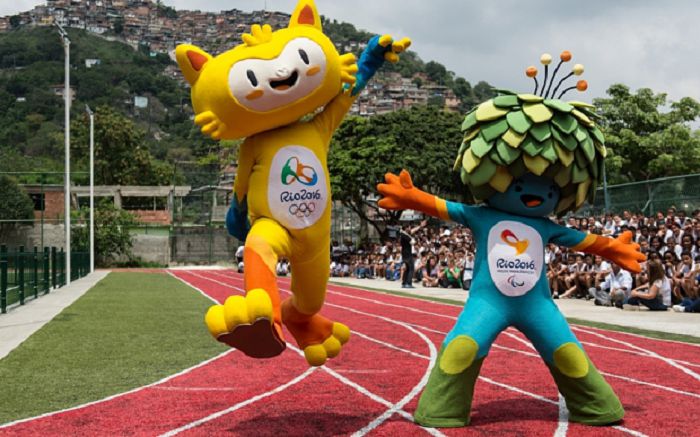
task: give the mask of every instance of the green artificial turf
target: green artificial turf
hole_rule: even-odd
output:
[[[162,274],[132,273],[112,273],[0,361],[0,424],[93,401],[151,383],[203,361],[224,351],[225,347],[212,339],[203,322],[203,316],[212,302],[175,278]]]
[[[574,318],[566,318],[570,323],[579,325],[592,327],[614,331],[636,334],[658,339],[679,341],[689,343],[700,344],[700,338],[688,335],[679,334],[648,330],[637,328],[591,321]],[[450,304],[461,307],[464,306],[464,302],[448,299],[418,295],[398,291],[374,288],[345,283],[340,281],[330,281],[334,284],[351,287],[358,288],[381,293],[413,298],[423,300]]]

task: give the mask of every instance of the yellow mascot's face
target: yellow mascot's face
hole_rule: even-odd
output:
[[[242,35],[244,43],[215,57],[192,45],[179,45],[176,50],[177,61],[187,81],[191,84],[193,105],[196,115],[195,122],[202,126],[202,131],[216,139],[228,139],[241,138],[289,124],[329,102],[340,92],[346,66],[329,38],[323,34],[319,15],[312,0],[300,0],[287,28],[272,32],[270,25],[252,25],[251,34]]]

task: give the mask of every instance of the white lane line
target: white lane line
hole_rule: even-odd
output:
[[[616,378],[635,384],[643,385],[656,388],[678,394],[693,397],[700,397],[700,394],[684,391],[670,387],[643,381],[599,370],[601,374],[607,377]],[[492,348],[508,351],[532,357],[541,359],[538,354],[511,348],[493,343]],[[448,334],[443,331],[437,330],[416,324],[409,324],[412,326],[427,332],[445,335]]]
[[[618,343],[645,353],[652,357],[663,361],[687,374],[700,382],[700,375],[688,368],[678,363],[674,360],[663,356],[655,352],[635,345],[631,343],[613,338],[608,338],[601,334],[578,327],[577,326],[576,330],[608,340],[613,342]]]
[[[673,343],[700,348],[700,344],[696,343],[691,343],[675,340],[655,338],[639,334],[622,331],[612,331],[618,333],[625,335],[643,339],[656,341],[663,342]],[[574,326],[606,332],[610,331],[605,329],[592,327],[583,325],[571,324],[572,328]]]
[[[301,374],[284,384],[279,386],[272,390],[255,396],[244,401],[236,404],[228,408],[221,410],[203,418],[167,432],[160,435],[162,437],[170,437],[196,427],[247,406],[265,398],[281,392],[290,387],[300,382],[313,373],[316,369],[311,367]]]
[[[558,425],[554,433],[554,437],[563,437],[567,435],[569,422],[569,412],[566,406],[565,400],[563,396],[559,392],[558,397],[558,407],[559,411],[558,420]]]
[[[79,409],[106,402],[123,396],[135,393],[148,388],[153,388],[154,386],[162,384],[182,375],[186,374],[194,370],[204,366],[233,352],[235,349],[230,349],[214,357],[204,361],[196,365],[169,376],[150,384],[146,385],[121,393],[117,394],[98,400],[68,408],[47,413],[32,417],[18,420],[1,425],[0,424],[0,429],[8,427],[30,421],[36,420]]]
[[[393,409],[401,402],[395,404],[373,393],[364,387],[350,380],[327,366],[322,366],[321,369],[340,381],[381,404]],[[366,313],[346,308],[337,305],[327,304],[380,319],[399,325],[413,332],[426,341],[431,352],[431,357],[419,356],[429,360],[431,364],[436,360],[437,352],[431,341],[422,334],[405,323],[387,318],[383,316]],[[197,277],[232,288],[245,293],[245,290],[232,284],[226,283],[190,272],[187,273]],[[405,403],[391,413],[397,413],[412,422],[413,416],[401,408],[413,398],[411,397],[405,401]],[[416,392],[413,396],[414,398],[427,382],[427,377],[432,367],[430,364],[426,370],[424,377],[425,381],[421,380],[418,385],[423,384],[422,386],[415,386],[414,390],[418,387]],[[208,295],[202,290],[182,278],[176,277],[198,291],[212,301],[218,303],[215,299]],[[427,428],[416,425],[419,428],[434,436],[445,436],[440,431],[432,428]],[[291,344],[287,343],[288,347],[303,356],[303,352],[299,349]],[[410,352],[396,346],[394,346],[395,349]],[[362,333],[362,337],[371,338]],[[377,342],[384,343],[379,340],[373,339]],[[354,330],[352,334],[358,334]],[[291,292],[283,289],[281,291]],[[388,419],[391,414],[384,419]]]
[[[536,398],[559,406],[559,403],[539,395],[534,394],[506,384],[500,383],[485,377],[480,376],[479,378],[488,382],[510,390]],[[353,312],[373,317],[383,319],[395,323],[398,321],[394,321],[385,317],[348,308],[333,304],[327,303],[325,304],[327,305],[344,309]],[[616,426],[612,428],[637,436],[645,436],[644,434],[621,426]],[[201,278],[223,285],[235,288],[240,291],[245,292],[242,288],[213,279],[201,276]],[[417,324],[405,323],[408,326],[412,326],[421,329],[438,333],[447,334],[444,332],[431,329]],[[524,353],[527,355],[538,356],[537,354]],[[291,293],[290,291],[281,289],[286,292]],[[521,353],[523,351],[512,350]],[[426,428],[427,431],[430,428]]]

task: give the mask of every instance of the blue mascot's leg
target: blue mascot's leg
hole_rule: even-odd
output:
[[[443,343],[425,389],[420,399],[414,418],[416,422],[423,426],[434,427],[460,427],[468,424],[474,388],[482,363],[497,335],[509,325],[505,314],[484,300],[470,298],[457,322]]]
[[[530,339],[546,363],[557,384],[559,391],[565,399],[569,414],[570,421],[583,423],[589,425],[605,425],[617,422],[623,418],[624,410],[617,396],[589,359],[561,313],[552,301],[541,300],[519,312],[515,325]]]

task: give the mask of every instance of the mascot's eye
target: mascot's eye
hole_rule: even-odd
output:
[[[515,191],[518,192],[522,192],[522,190],[523,190],[521,186],[517,185],[515,187]]]
[[[553,198],[553,195],[550,191],[548,194],[548,198],[551,198],[549,199]]]
[[[253,87],[257,87],[258,85],[258,81],[253,71],[251,70],[247,70],[247,76],[250,82],[253,86]]]
[[[308,55],[303,49],[299,49],[299,54],[301,58],[306,65],[309,65],[309,60]]]

